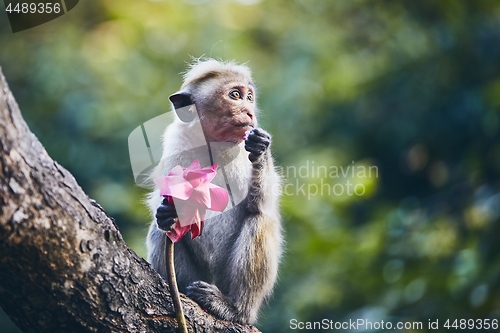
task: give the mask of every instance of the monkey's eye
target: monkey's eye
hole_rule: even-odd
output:
[[[252,92],[249,92],[247,95],[247,100],[251,102],[255,101],[254,100],[254,97]]]
[[[241,95],[239,91],[239,90],[234,89],[229,92],[229,97],[235,100],[241,99]]]

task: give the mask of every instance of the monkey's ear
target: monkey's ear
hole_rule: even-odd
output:
[[[176,93],[169,96],[170,101],[173,103],[175,109],[177,109],[185,107],[190,105],[193,104],[190,93],[183,91],[181,91]]]
[[[197,113],[195,105],[192,100],[189,92],[181,91],[174,94],[169,97],[170,100],[174,106],[175,111],[179,118],[184,122],[190,122],[196,117]]]

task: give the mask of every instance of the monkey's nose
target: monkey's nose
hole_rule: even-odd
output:
[[[247,112],[247,114],[251,121],[252,119],[252,122],[254,117],[253,113],[249,112]]]

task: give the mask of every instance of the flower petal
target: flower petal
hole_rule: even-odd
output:
[[[201,168],[198,160],[194,160],[189,167],[185,168],[178,166],[174,167],[167,176],[154,180],[159,188],[161,195],[169,198],[169,202],[174,202],[179,217],[179,221],[167,235],[175,242],[181,239],[190,229],[192,233],[192,238],[199,236],[202,231],[206,214],[206,210],[209,209],[222,212],[227,205],[229,200],[227,190],[211,183],[210,182],[216,177],[217,164]]]
[[[228,204],[228,193],[226,189],[222,188],[210,183],[211,184],[207,184],[209,189],[210,195],[210,206],[207,207],[208,209],[221,212],[225,209]]]
[[[192,185],[188,182],[183,179],[181,180],[177,177],[173,178],[175,179],[167,179],[168,193],[166,193],[166,194],[178,199],[185,200],[189,199],[194,189]]]
[[[191,239],[193,239],[202,234],[202,232],[204,225],[204,220],[199,221],[201,222],[191,225]]]
[[[176,176],[183,177],[183,175],[184,169],[179,165],[176,166],[170,170],[170,172],[166,175],[169,176]]]
[[[192,192],[189,200],[194,204],[198,204],[201,208],[206,209],[210,207],[211,202],[210,200],[209,183],[204,183],[206,184],[202,184],[193,190]]]
[[[187,181],[183,177],[175,176],[164,176],[166,177],[159,178],[154,180],[156,184],[160,190],[160,194],[163,196],[169,195],[182,200],[187,200],[190,196],[193,190],[193,186]]]
[[[217,165],[216,164],[214,169],[214,166],[209,166],[201,169],[195,170],[191,170],[184,173],[184,178],[191,183],[193,187],[197,187],[201,184],[210,182],[215,178]]]
[[[171,230],[166,232],[166,235],[170,238],[173,243],[178,242],[185,234],[191,230],[191,228],[190,226],[184,227],[180,226],[177,222],[174,226],[175,227]]]
[[[167,184],[166,177],[162,177],[160,178],[154,179],[154,181],[157,187],[159,188],[160,192],[161,195],[164,196],[168,195],[167,192],[169,191],[168,188]]]
[[[201,211],[204,211],[204,209],[200,210],[200,205],[196,205],[188,201],[185,201],[180,207],[176,207],[178,212],[179,220],[180,225],[184,227],[196,223],[200,221],[202,216]],[[203,216],[204,218],[204,213]]]
[[[187,168],[183,169],[184,171],[199,170],[201,168],[200,165],[199,160],[194,160]]]

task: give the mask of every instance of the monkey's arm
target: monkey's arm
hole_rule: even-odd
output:
[[[271,137],[268,133],[261,129],[257,128],[250,132],[245,142],[245,148],[249,153],[249,158],[252,163],[252,174],[250,180],[249,189],[246,203],[249,214],[273,214],[278,212],[278,207],[279,189],[280,181],[279,177],[276,173],[270,151]]]
[[[227,277],[224,282],[228,286],[226,296],[214,285],[201,281],[195,282],[188,287],[187,295],[196,301],[204,308],[210,312],[226,320],[236,321],[242,323],[251,323],[256,320],[259,307],[266,296],[270,294],[277,276],[278,264],[281,253],[281,230],[278,203],[277,187],[273,188],[273,184],[279,184],[279,177],[275,172],[269,148],[271,140],[270,135],[260,129],[255,129],[249,135],[245,143],[246,150],[250,152],[249,157],[252,163],[252,174],[250,178],[249,191],[245,202],[246,210],[241,224],[241,228],[232,247],[226,269]]]

